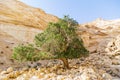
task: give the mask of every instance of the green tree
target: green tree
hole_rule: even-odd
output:
[[[68,59],[77,58],[81,57],[82,56],[87,56],[89,52],[87,50],[84,46],[83,43],[82,39],[78,37],[77,33],[76,35],[77,27],[79,26],[77,21],[76,21],[68,16],[64,16],[64,18],[62,19],[58,19],[60,20],[56,23],[50,23],[48,27],[43,33],[39,33],[39,34],[35,36],[35,42],[38,47],[39,47],[42,52],[45,52],[43,53],[39,53],[40,57],[42,57],[44,59],[59,59],[63,61],[64,65],[65,68],[69,68]],[[48,57],[43,57],[43,56],[47,56]]]

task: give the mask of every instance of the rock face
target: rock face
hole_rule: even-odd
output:
[[[57,21],[57,17],[54,16],[49,14],[46,14],[43,10],[36,8],[31,7],[17,0],[0,0],[0,22],[10,23],[18,25],[22,25],[32,27],[43,29],[45,29],[46,26],[47,28],[48,23],[51,22]]]
[[[102,29],[112,29],[112,28],[120,28],[119,26],[120,26],[120,19],[116,19],[116,20],[105,20],[101,18],[96,19],[96,20],[90,23],[91,24],[91,23],[94,24],[97,27]],[[89,24],[89,23],[88,23]]]
[[[114,20],[109,20],[109,21],[101,19],[98,19],[94,21],[89,23],[83,24],[81,25],[79,29],[79,33],[82,37],[84,41],[86,47],[92,52],[96,51],[101,52],[105,52],[105,48],[107,47],[108,42],[116,36],[120,34],[120,26],[119,22],[120,24],[120,19]]]
[[[34,36],[38,33],[42,32],[43,31],[37,28],[28,27],[21,25],[9,24],[11,23],[7,24],[9,23],[3,23],[1,24],[0,25],[0,30],[5,33],[12,36],[13,37],[17,40],[23,42],[33,42]],[[16,36],[16,34],[17,34],[17,35]]]
[[[59,19],[58,18],[52,15],[45,13],[43,10],[36,8],[31,7],[17,0],[0,0],[0,68],[4,68],[10,66],[13,62],[12,57],[11,59],[12,51],[13,47],[14,47],[19,44],[24,43],[29,43],[33,42],[34,38],[34,36],[38,33],[42,32],[47,26],[49,22],[55,22]]]
[[[97,20],[86,24],[82,24],[80,28],[79,29],[79,35],[81,35],[84,41],[85,46],[86,46],[91,53],[92,53],[94,54],[90,54],[89,58],[86,58],[88,62],[92,62],[93,65],[98,65],[96,66],[98,69],[102,69],[104,70],[108,73],[112,75],[112,76],[116,78],[111,79],[114,80],[120,80],[120,19],[114,20],[109,20],[109,21],[101,19],[97,19]]]
[[[42,30],[46,28],[49,22],[55,22],[59,19],[58,18],[52,15],[45,13],[43,10],[31,7],[17,0],[0,0],[0,30],[1,30],[7,34],[12,36],[17,39],[21,41],[27,41],[27,42],[31,41],[32,43],[34,35]],[[17,33],[17,37],[16,35]]]

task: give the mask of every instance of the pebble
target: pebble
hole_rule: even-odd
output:
[[[1,74],[2,75],[7,73],[7,71],[2,71]]]
[[[28,80],[40,80],[37,76],[33,76]]]
[[[109,74],[105,73],[102,75],[102,76],[104,80],[112,80],[112,78]]]
[[[13,67],[9,67],[7,70],[7,73],[9,73],[13,71]]]

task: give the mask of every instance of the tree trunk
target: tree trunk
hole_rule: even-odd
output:
[[[60,58],[60,61],[61,59],[64,65],[64,68],[69,69],[70,69],[68,62],[68,59],[64,58]]]

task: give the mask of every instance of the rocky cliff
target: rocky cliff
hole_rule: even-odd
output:
[[[57,20],[57,17],[54,16],[46,13],[42,10],[40,9],[31,7],[17,0],[0,0],[0,22],[9,23],[11,23],[17,25],[22,25],[30,27],[38,28],[43,29],[47,26],[49,22],[53,22]]]
[[[49,22],[54,22],[58,20],[58,18],[52,15],[45,13],[43,10],[36,8],[31,7],[17,0],[0,0],[0,30],[3,30],[1,31],[8,33],[6,34],[10,35],[19,40],[26,41],[32,41],[33,38],[35,34],[46,28]],[[17,33],[17,37],[16,35]]]
[[[84,24],[83,23],[79,29],[79,35],[80,33],[82,37],[84,40],[86,48],[87,46],[88,48],[91,52],[97,51],[99,52],[103,52],[105,51],[105,47],[107,47],[108,42],[112,39],[116,37],[116,36],[120,34],[120,19],[114,20],[107,20],[109,21],[101,19],[96,19],[95,21]]]
[[[29,6],[17,0],[0,0],[0,67],[5,67],[6,64],[6,67],[10,65],[12,63],[11,56],[13,47],[21,43],[26,43],[33,42],[34,36],[38,33],[42,32],[47,26],[49,22],[55,22],[59,19],[57,17],[50,14],[45,13],[43,10]]]

